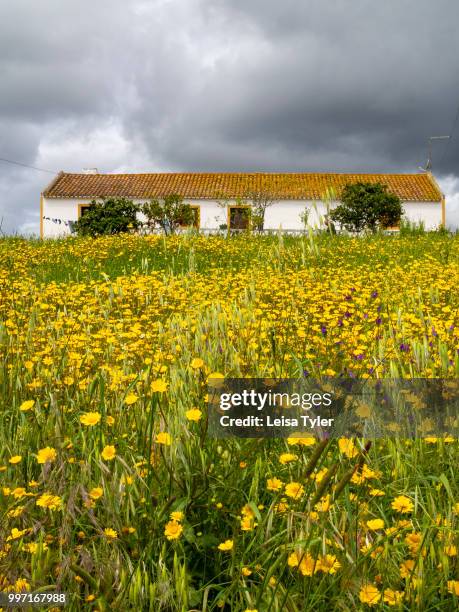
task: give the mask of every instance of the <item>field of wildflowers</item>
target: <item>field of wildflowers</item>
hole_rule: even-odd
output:
[[[57,589],[69,593],[69,610],[120,610],[301,612],[305,610],[454,610],[459,602],[459,522],[458,441],[450,437],[415,440],[317,440],[310,438],[279,440],[211,439],[207,434],[206,396],[209,377],[285,377],[318,376],[459,378],[459,237],[437,234],[356,238],[341,236],[267,237],[133,236],[41,242],[14,238],[0,240],[0,591]]]

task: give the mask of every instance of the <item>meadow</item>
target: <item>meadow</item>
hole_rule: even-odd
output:
[[[281,236],[125,236],[49,241],[3,238],[0,247],[0,591],[66,591],[69,595],[68,610],[278,612],[380,610],[450,611],[459,608],[459,516],[458,441],[452,437],[384,440],[291,438],[287,440],[212,439],[207,432],[207,381],[211,378],[333,376],[364,378],[459,378],[459,237],[441,233],[409,233],[393,236],[352,237],[331,235]]]

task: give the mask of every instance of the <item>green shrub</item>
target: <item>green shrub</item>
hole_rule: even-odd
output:
[[[117,234],[137,229],[142,225],[137,218],[137,214],[140,209],[138,205],[127,199],[123,198],[108,198],[102,201],[97,201],[93,200],[90,205],[74,225],[74,231],[79,235],[91,236]]]
[[[399,225],[403,212],[401,201],[396,195],[388,192],[387,186],[379,183],[370,183],[358,182],[354,184],[346,185],[341,194],[341,203],[330,212],[330,220],[337,222],[348,231],[359,232],[366,230],[376,232],[377,230]]]
[[[181,227],[188,227],[197,225],[196,212],[189,204],[183,202],[183,198],[176,194],[172,194],[160,199],[153,199],[143,204],[142,211],[146,218],[145,225],[150,229],[161,228],[166,235],[173,234]]]

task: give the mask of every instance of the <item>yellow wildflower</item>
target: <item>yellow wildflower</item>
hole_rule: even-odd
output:
[[[281,490],[283,486],[283,482],[279,479],[275,477],[266,480],[267,491],[272,491],[276,492]]]
[[[414,506],[412,502],[408,497],[402,495],[395,498],[391,504],[391,507],[395,510],[401,513],[409,513],[413,511]]]
[[[160,432],[156,435],[155,439],[156,443],[166,445],[168,446],[171,445],[172,439],[169,433],[165,432]]]
[[[232,550],[234,545],[233,540],[230,540],[228,539],[218,545],[218,549],[221,551],[230,551]]]
[[[26,529],[20,530],[16,528],[12,528],[10,534],[6,539],[7,543],[9,541],[18,539],[27,534],[31,531],[27,527]]]
[[[183,531],[183,527],[179,522],[175,520],[171,520],[165,525],[164,534],[168,540],[174,540],[178,539],[181,535]]]
[[[353,439],[343,438],[338,439],[338,444],[340,452],[349,458],[353,458],[358,455],[358,450],[355,446]]]
[[[298,458],[298,456],[294,454],[290,453],[282,453],[279,458],[279,462],[284,465],[288,463],[296,461]]]
[[[383,593],[383,601],[389,605],[392,606],[398,605],[403,600],[404,594],[403,592],[390,589],[385,589]]]
[[[59,496],[48,493],[43,493],[37,500],[35,505],[52,510],[57,510],[62,508],[62,500]]]
[[[94,426],[100,422],[101,418],[101,414],[97,412],[87,412],[80,416],[80,422],[85,425],[88,426]]]
[[[308,553],[304,554],[299,562],[299,570],[303,576],[311,576],[315,573],[316,569],[316,562],[312,556]]]
[[[337,559],[335,555],[327,554],[318,558],[316,566],[316,571],[321,571],[328,574],[335,574],[337,570],[341,567],[341,563]]]
[[[26,412],[32,409],[35,403],[35,401],[33,400],[26,400],[19,406],[19,410],[23,412]]]
[[[106,445],[108,446],[105,446],[101,454],[102,458],[107,461],[113,460],[114,459],[116,455],[116,451],[115,446],[111,445]]]
[[[191,409],[186,411],[185,415],[188,420],[191,421],[195,421],[195,422],[200,420],[202,416],[202,411],[197,408],[193,408]]]
[[[292,552],[288,557],[288,558],[287,562],[289,567],[297,567],[299,564],[299,560],[296,552]]]
[[[459,580],[449,580],[451,581],[447,581],[447,586],[448,592],[458,597],[459,597]]]
[[[369,529],[372,530],[376,530],[383,529],[385,525],[384,520],[380,519],[371,519],[373,520],[368,520],[366,524]]]
[[[200,358],[193,358],[190,364],[193,369],[201,369],[204,365],[204,361]]]
[[[50,463],[56,460],[57,454],[55,449],[51,447],[46,447],[44,448],[39,450],[37,456],[37,462],[40,464]]]
[[[359,598],[362,603],[365,603],[370,606],[376,605],[381,599],[381,593],[375,585],[371,584],[365,584],[361,589],[359,593]]]
[[[164,393],[167,389],[168,385],[164,380],[160,379],[153,381],[150,386],[151,390],[154,392],[160,393]]]
[[[298,499],[302,497],[304,493],[304,488],[300,483],[294,482],[290,482],[292,483],[288,483],[285,487],[285,494],[289,497],[296,499]]]
[[[411,559],[407,559],[406,561],[402,562],[399,569],[400,569],[400,577],[403,578],[407,578],[413,572],[415,565],[415,561]]]
[[[103,496],[103,488],[101,487],[95,487],[94,489],[93,487],[89,493],[89,495],[92,499],[96,500]]]

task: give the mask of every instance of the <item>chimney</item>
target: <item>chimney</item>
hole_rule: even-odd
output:
[[[98,174],[98,169],[96,168],[83,168],[82,174]]]

